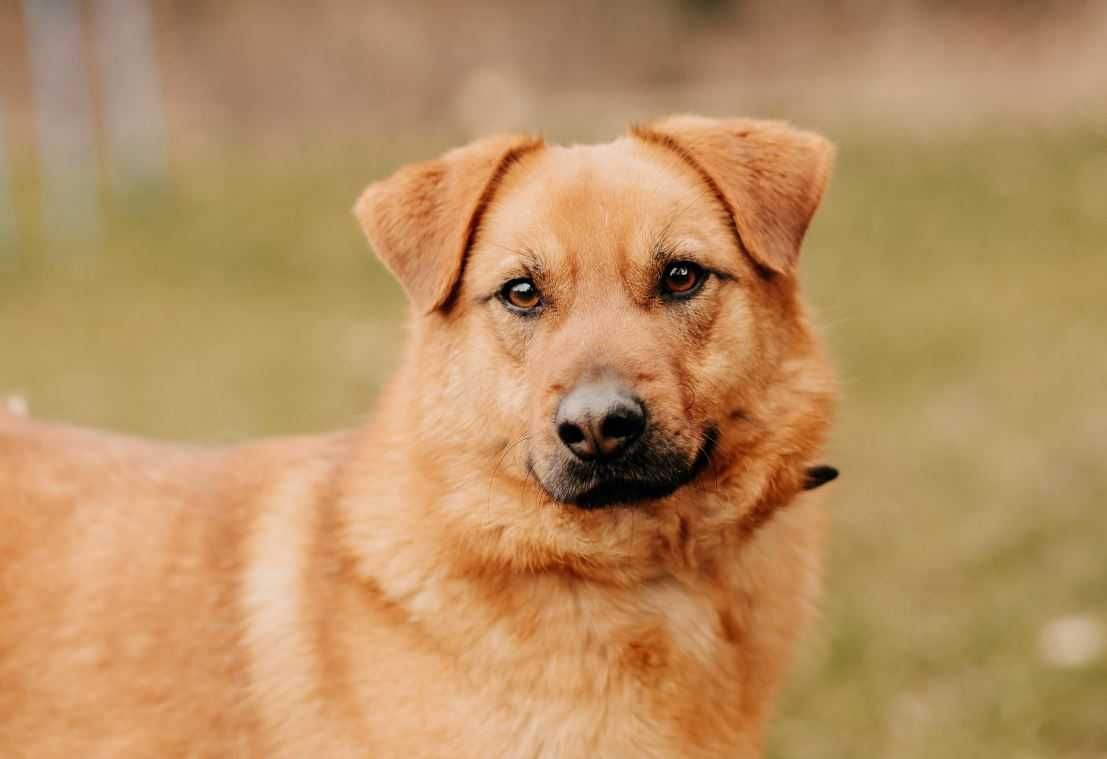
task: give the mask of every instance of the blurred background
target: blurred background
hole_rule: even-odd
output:
[[[840,369],[845,396],[829,460],[845,473],[827,499],[834,521],[821,623],[804,645],[772,731],[770,757],[1107,758],[1107,2],[1044,0],[678,0],[263,3],[259,0],[0,0],[0,393],[23,393],[34,414],[140,434],[208,441],[314,431],[359,423],[397,359],[405,307],[399,289],[373,259],[348,210],[364,185],[396,167],[494,129],[539,129],[554,141],[608,140],[632,121],[675,110],[782,118],[825,132],[841,145],[836,176],[806,244],[802,276]]]

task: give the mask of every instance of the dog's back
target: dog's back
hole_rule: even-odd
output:
[[[248,491],[249,465],[239,477],[233,472],[236,454],[167,446],[0,415],[0,661],[0,747],[18,747],[21,757],[215,755],[236,744],[252,756],[249,701],[233,684],[246,682],[238,588],[250,499],[230,496],[227,489]],[[205,735],[196,735],[195,725],[204,725]]]

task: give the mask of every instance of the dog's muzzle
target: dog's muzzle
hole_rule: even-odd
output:
[[[649,431],[641,435],[615,459],[594,458],[586,460],[574,455],[558,454],[541,473],[530,463],[531,472],[542,487],[553,500],[585,509],[595,509],[620,505],[627,505],[664,498],[695,479],[706,467],[717,442],[718,432],[712,427],[703,432],[701,447],[691,455],[672,446],[659,434]]]

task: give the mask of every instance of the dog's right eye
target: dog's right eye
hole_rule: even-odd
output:
[[[664,296],[676,299],[685,299],[696,294],[703,284],[707,276],[707,272],[700,265],[687,261],[681,261],[668,265],[661,280],[661,291]]]
[[[523,314],[531,314],[536,312],[542,304],[542,295],[532,280],[528,278],[519,278],[507,282],[501,289],[499,295],[500,300],[511,310]]]

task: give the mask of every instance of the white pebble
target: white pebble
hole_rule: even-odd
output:
[[[13,415],[24,417],[28,415],[28,404],[25,398],[19,395],[11,395],[6,398],[4,402],[4,406],[7,412]]]
[[[1038,641],[1039,654],[1045,662],[1059,668],[1072,669],[1086,666],[1101,656],[1107,644],[1107,634],[1101,621],[1088,614],[1074,614],[1055,618],[1042,627]]]

